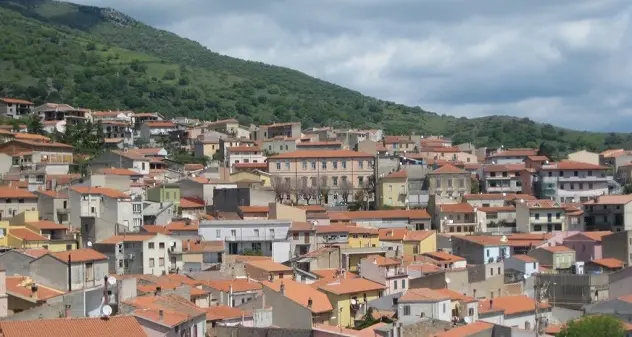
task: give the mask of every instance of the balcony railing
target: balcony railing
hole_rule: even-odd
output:
[[[225,241],[230,242],[253,241],[285,241],[287,237],[278,235],[272,236],[268,235],[252,236],[244,236],[240,235],[238,236],[227,236],[225,237]]]

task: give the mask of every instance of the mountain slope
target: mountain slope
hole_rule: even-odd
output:
[[[301,120],[305,126],[326,125],[364,127],[381,127],[390,133],[428,133],[452,136],[455,142],[470,141],[480,145],[515,147],[522,146],[538,146],[543,142],[562,152],[577,148],[601,149],[607,146],[632,145],[632,137],[627,134],[607,134],[572,131],[539,124],[529,120],[499,116],[471,119],[442,116],[416,108],[378,100],[290,69],[226,57],[210,51],[196,42],[150,27],[114,10],[45,0],[0,0],[0,72],[0,95],[30,98],[39,103],[44,101],[65,102],[77,106],[96,109],[130,109],[138,111],[159,111],[170,116],[183,115],[208,119],[236,117],[243,123]]]

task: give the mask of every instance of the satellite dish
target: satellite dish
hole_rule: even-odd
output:
[[[450,284],[451,282],[450,278],[446,277],[445,280],[446,284]]]
[[[524,199],[520,199],[520,203],[524,203]]]
[[[467,315],[464,319],[464,320],[466,324],[470,324],[472,321],[472,319],[468,316]]]
[[[108,305],[104,305],[102,308],[102,312],[104,316],[109,316],[111,315],[113,311],[112,307]]]
[[[502,193],[503,197],[506,197],[507,195],[507,193]]]
[[[93,243],[90,241],[88,241],[87,244],[88,247],[92,247]]]
[[[313,225],[316,226],[320,225],[319,224],[319,222],[315,220],[314,222],[313,220]]]
[[[117,279],[113,276],[109,276],[107,279],[108,284],[113,286],[116,285]]]
[[[351,301],[350,301],[352,305],[356,305],[357,301],[355,299],[351,299]]]

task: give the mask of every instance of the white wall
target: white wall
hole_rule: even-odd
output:
[[[422,316],[440,320],[448,322],[452,320],[452,309],[451,302],[449,299],[444,301],[432,302],[418,302],[414,303],[410,302],[400,302],[397,307],[398,313],[399,318],[405,317],[404,312],[404,306],[410,306],[410,313],[409,317],[416,317],[418,318]]]

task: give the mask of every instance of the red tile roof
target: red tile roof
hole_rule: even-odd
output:
[[[574,252],[574,250],[568,247],[560,245],[556,246],[549,246],[541,247],[541,249],[545,250],[552,253],[565,252]]]
[[[78,186],[76,187],[72,187],[71,189],[76,192],[80,194],[101,195],[106,196],[110,198],[121,199],[125,199],[130,197],[122,192],[118,190],[110,188],[100,187]]]
[[[268,164],[264,162],[265,163],[237,163],[232,166],[235,168],[240,168],[247,169],[245,168],[254,169],[267,170],[268,168]]]
[[[471,204],[467,203],[461,203],[457,204],[441,204],[440,207],[440,212],[447,213],[472,213],[474,212],[474,208]]]
[[[566,160],[558,162],[546,164],[541,167],[541,170],[607,170],[608,168],[604,166],[581,162]]]
[[[531,263],[536,262],[538,261],[534,258],[530,256],[522,254],[514,254],[516,255],[512,255],[511,257],[526,263]]]
[[[409,289],[399,298],[399,302],[435,302],[449,300],[450,297],[444,294],[440,293],[428,288],[418,288],[414,289]]]
[[[366,153],[347,150],[303,150],[297,151],[288,152],[270,157],[268,159],[283,159],[306,158],[370,158],[374,158],[373,154]]]
[[[45,237],[35,232],[25,228],[9,228],[9,235],[24,241],[47,241],[49,240]]]
[[[466,171],[456,167],[455,166],[450,164],[448,164],[441,166],[441,167],[430,172],[429,174],[468,174],[470,173]]]
[[[401,171],[396,171],[392,172],[387,175],[382,178],[384,179],[398,179],[407,178],[407,172],[404,170],[399,170]]]
[[[494,325],[490,323],[481,321],[478,321],[473,323],[457,327],[444,332],[436,333],[430,337],[466,337],[470,336],[489,330],[493,329]]]
[[[138,234],[122,235],[118,235],[112,236],[97,243],[99,244],[113,245],[124,242],[142,242],[150,239],[155,237],[155,234]]]
[[[431,217],[425,209],[420,209],[416,210],[385,210],[363,211],[335,212],[327,212],[331,220],[341,219],[346,220],[352,220],[385,219],[430,219]]]
[[[146,337],[147,335],[135,318],[132,316],[113,316],[106,318],[70,318],[48,319],[41,319],[22,321],[6,321],[0,322],[0,330],[4,337],[34,337],[53,336],[76,337],[109,337],[114,336],[137,337]]]
[[[503,311],[505,315],[510,315],[535,311],[535,300],[523,295],[517,296],[507,296],[497,297],[493,299],[492,307],[490,307],[490,300],[487,299],[479,301],[479,314],[482,314],[498,310]],[[546,303],[540,303],[539,306],[542,309],[550,308],[550,305]]]
[[[525,157],[537,155],[537,150],[533,149],[517,149],[513,150],[509,149],[508,150],[500,151],[488,156],[488,158],[509,157]]]
[[[108,257],[97,251],[93,249],[89,248],[81,248],[81,249],[59,252],[53,252],[49,253],[49,254],[63,262],[68,263],[70,257],[72,262],[72,263],[81,262],[99,261],[108,259]]]
[[[205,285],[213,289],[219,290],[223,292],[228,293],[232,287],[232,292],[242,292],[262,290],[261,284],[256,281],[245,278],[235,278],[237,279],[225,280],[214,280],[206,281]]]
[[[11,98],[0,98],[0,101],[6,103],[15,104],[34,105],[34,103],[26,100]]]
[[[426,256],[431,258],[437,261],[446,262],[452,262],[465,261],[465,258],[445,252],[441,251],[437,251],[435,252],[428,252],[423,254],[423,256]]]
[[[197,208],[204,208],[206,204],[204,200],[196,198],[186,197],[181,197],[179,206],[184,209]]]
[[[151,128],[175,128],[176,126],[173,122],[167,121],[148,121],[144,124]]]
[[[232,146],[234,147],[229,147],[227,148],[228,152],[234,152],[232,153],[241,152],[261,152],[261,150],[259,147],[255,146]]]
[[[166,226],[154,225],[143,225],[142,228],[143,229],[147,232],[150,233],[159,233],[168,234],[170,233]]]
[[[27,277],[18,275],[19,276],[6,276],[6,290],[9,295],[20,297],[29,301],[43,301],[63,294],[65,292],[37,284]],[[36,292],[33,291],[32,285],[36,285]]]
[[[600,259],[594,259],[589,262],[598,265],[602,267],[613,269],[619,268],[623,268],[624,266],[624,262],[619,260],[615,258],[604,258]]]
[[[365,259],[374,263],[378,266],[396,266],[400,265],[400,261],[388,258],[383,256],[377,255],[370,255],[363,259]]]
[[[484,165],[483,168],[483,172],[515,172],[523,170],[525,167],[525,163],[520,163],[522,164],[500,164]]]
[[[282,284],[284,286],[285,296],[296,303],[309,309],[316,314],[333,311],[333,307],[326,294],[315,289],[306,284],[299,283],[292,280],[276,280],[272,282],[262,281],[263,286],[270,288],[276,292],[280,292]],[[308,305],[310,299],[312,303],[310,308]]]
[[[258,269],[263,270],[267,272],[281,272],[292,271],[292,268],[289,267],[271,260],[255,260],[257,261],[252,261],[246,262],[246,264]]]
[[[215,321],[229,319],[235,319],[243,317],[252,317],[252,314],[237,308],[231,307],[224,305],[220,305],[218,306],[214,306],[202,309],[206,311],[206,321]]]
[[[0,187],[0,199],[36,199],[38,196],[26,190],[8,187]]]
[[[360,293],[370,291],[376,291],[385,289],[385,286],[378,283],[361,278],[355,278],[353,279],[342,279],[336,280],[330,283],[320,286],[319,289],[338,295],[347,294]]]
[[[68,228],[67,226],[60,224],[58,224],[52,221],[46,220],[38,220],[40,221],[32,222],[27,222],[26,225],[41,230],[67,230]]]
[[[269,211],[269,207],[267,206],[240,206],[239,208],[242,213],[268,213]]]
[[[166,226],[167,231],[193,231],[197,232],[199,228],[199,222],[195,221],[190,221],[190,224],[187,225],[186,221],[173,221]]]

